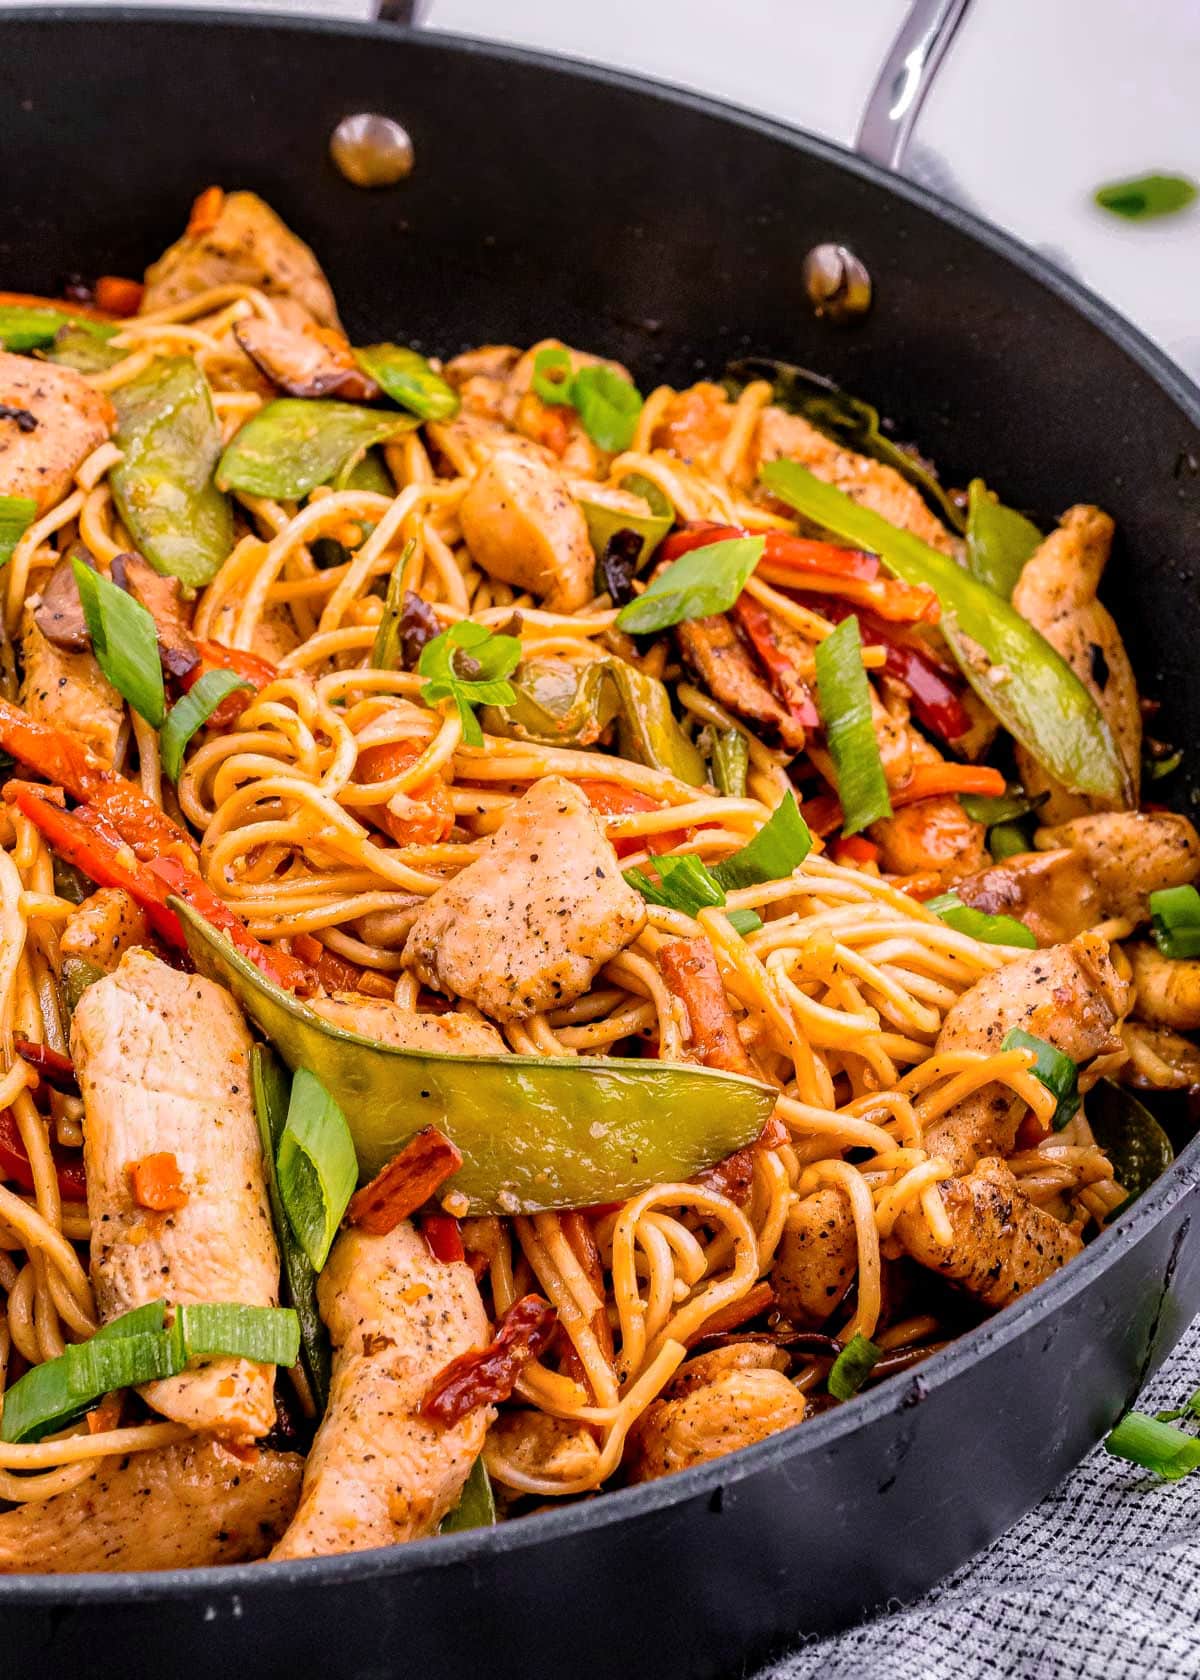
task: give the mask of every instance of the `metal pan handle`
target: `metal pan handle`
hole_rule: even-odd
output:
[[[869,95],[854,142],[857,153],[885,167],[900,170],[914,124],[955,33],[971,0],[913,0]]]

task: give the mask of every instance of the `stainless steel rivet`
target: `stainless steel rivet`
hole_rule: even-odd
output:
[[[414,148],[408,132],[394,119],[378,113],[360,112],[346,116],[336,126],[330,139],[330,152],[336,166],[346,179],[356,186],[371,188],[392,185],[408,176],[414,165]]]
[[[862,318],[871,307],[872,285],[870,276],[864,265],[848,247],[833,243],[823,243],[812,248],[805,257],[802,272],[806,294],[817,315],[841,324]]]

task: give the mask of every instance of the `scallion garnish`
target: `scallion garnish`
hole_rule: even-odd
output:
[[[178,782],[187,745],[229,694],[239,689],[253,690],[253,685],[232,670],[220,668],[206,671],[171,709],[162,726],[160,743],[163,768],[173,782]]]
[[[643,404],[641,394],[631,382],[613,369],[602,364],[588,364],[573,374],[571,353],[564,346],[545,346],[535,357],[531,383],[533,391],[545,403],[576,408],[586,432],[598,446],[608,452],[617,453],[629,448]]]
[[[1158,1421],[1163,1422],[1172,1422],[1180,1418],[1187,1418],[1200,1420],[1200,1390],[1196,1390],[1179,1408],[1161,1411],[1155,1414]]]
[[[36,516],[37,504],[32,498],[0,496],[0,566],[7,564],[21,538]]]
[[[420,691],[422,701],[431,706],[444,697],[453,699],[462,722],[463,738],[469,746],[483,746],[483,735],[473,708],[478,705],[509,706],[516,700],[515,691],[507,679],[520,661],[521,645],[518,637],[494,633],[485,626],[463,619],[430,641],[421,651],[417,669],[427,679]]]
[[[1058,1100],[1052,1123],[1054,1131],[1061,1131],[1078,1112],[1081,1101],[1077,1086],[1078,1074],[1077,1063],[1047,1042],[1019,1028],[1012,1028],[1001,1042],[1001,1050],[1024,1049],[1033,1052],[1036,1059],[1030,1071]]]
[[[1151,1471],[1167,1480],[1178,1480],[1200,1466],[1200,1439],[1158,1418],[1134,1411],[1125,1415],[1109,1434],[1104,1443],[1107,1452]]]
[[[296,1314],[292,1310],[230,1303],[197,1303],[178,1306],[171,1332],[187,1360],[215,1356],[235,1356],[257,1362],[289,1367],[295,1363],[299,1350],[299,1326]]]
[[[1171,959],[1194,959],[1200,956],[1200,894],[1194,886],[1186,885],[1151,892],[1149,897],[1154,939],[1161,953]]]
[[[862,644],[857,618],[851,614],[817,646],[815,654],[818,706],[838,778],[838,796],[843,810],[843,834],[848,836],[893,813],[873,722],[869,684],[862,662]]]
[[[850,1341],[837,1356],[827,1378],[828,1393],[842,1402],[853,1398],[863,1386],[883,1353],[883,1349],[859,1332]]]
[[[648,633],[664,629],[684,621],[708,617],[726,611],[737,599],[764,554],[764,537],[742,537],[728,539],[691,549],[656,575],[643,593],[620,610],[616,622],[621,629],[631,633]]]
[[[71,562],[93,650],[104,676],[124,699],[155,729],[162,727],[165,713],[165,699],[156,627],[152,615],[129,594],[77,557]]]
[[[280,1194],[292,1231],[315,1271],[319,1272],[325,1263],[338,1227],[357,1182],[357,1157],[347,1122],[340,1108],[316,1078],[304,1068],[295,1072],[285,1126],[279,1143],[276,1166]]]
[[[1035,949],[1037,943],[1035,935],[1027,926],[1017,919],[1001,914],[989,914],[967,905],[954,892],[948,892],[926,902],[926,908],[934,913],[952,929],[982,942]]]
[[[714,731],[712,736],[711,759],[712,777],[720,792],[727,797],[745,797],[749,765],[748,743],[744,734],[735,727]]]
[[[402,668],[401,622],[403,617],[405,589],[404,578],[408,564],[415,550],[415,539],[409,539],[389,576],[383,610],[376,632],[369,663],[373,669],[396,670]]]

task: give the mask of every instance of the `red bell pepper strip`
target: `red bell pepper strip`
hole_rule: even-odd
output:
[[[612,782],[583,780],[576,784],[595,812],[601,815],[623,815],[664,809],[663,803],[640,791]],[[668,852],[685,843],[688,837],[688,830],[671,830],[646,836],[633,836],[613,839],[613,847],[619,859],[645,848],[659,854]]]
[[[195,643],[201,661],[179,681],[186,693],[204,673],[219,669],[230,670],[249,683],[257,693],[279,675],[276,667],[266,660],[250,652],[228,648],[218,642],[202,640]],[[249,701],[243,692],[234,691],[223,699],[208,720],[208,727],[218,729],[231,727]]]
[[[35,1189],[33,1171],[15,1118],[8,1108],[0,1111],[0,1177],[9,1179],[27,1190]],[[77,1202],[86,1200],[86,1178],[82,1158],[65,1158],[52,1146],[60,1195],[65,1200]]]
[[[819,713],[807,684],[799,675],[776,639],[770,614],[753,596],[743,592],[731,609],[731,614],[751,644],[767,675],[773,690],[797,723],[807,730],[820,728]]]
[[[888,634],[887,627],[867,611],[857,613],[863,645],[885,648],[887,674],[905,684],[912,696],[912,711],[918,722],[945,741],[954,742],[970,730],[970,718],[954,683],[939,667],[931,655]],[[833,602],[813,602],[813,608],[838,623],[854,611],[854,607]]]
[[[534,1293],[515,1302],[502,1317],[496,1335],[486,1349],[467,1352],[452,1360],[435,1379],[420,1409],[424,1417],[450,1427],[481,1406],[497,1404],[510,1398],[523,1366],[546,1349],[557,1325],[557,1309]]]
[[[876,556],[827,542],[798,537],[785,532],[773,531],[765,534],[764,560],[798,573],[832,574],[869,581],[879,576],[879,561]],[[721,541],[753,535],[745,528],[704,521],[695,521],[687,524],[667,537],[662,546],[662,558],[671,562],[698,547]]]
[[[173,857],[160,857],[147,865],[147,873],[156,878],[165,908],[169,896],[176,896],[193,909],[219,932],[225,935],[239,952],[251,962],[271,981],[288,991],[311,991],[316,989],[316,976],[308,966],[290,954],[264,946],[205,882]]]
[[[880,848],[864,836],[857,834],[837,839],[832,848],[833,861],[840,864],[862,864],[877,863],[880,856]]]
[[[465,1261],[465,1252],[458,1220],[452,1216],[444,1214],[430,1214],[420,1220],[420,1229],[430,1251],[440,1263],[447,1264]]]

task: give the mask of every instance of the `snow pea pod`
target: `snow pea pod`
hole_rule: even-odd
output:
[[[460,399],[455,389],[434,370],[428,361],[415,350],[390,343],[380,343],[352,351],[360,368],[373,379],[391,400],[424,420],[443,421],[450,419],[459,411]]]
[[[93,318],[51,300],[31,299],[25,300],[8,293],[9,302],[0,294],[0,348],[15,352],[26,352],[43,348],[51,344],[61,329],[72,328],[101,342],[121,331],[121,325]]]
[[[157,358],[144,372],[112,392],[118,422],[115,439],[125,458],[110,471],[109,480],[116,505],[137,549],[160,574],[177,577],[188,587],[201,587],[211,582],[233,546],[233,524],[230,503],[213,482],[213,471],[221,452],[220,430],[205,376],[191,356]]]
[[[771,1113],[776,1092],[755,1080],[698,1067],[624,1058],[489,1056],[462,1056],[397,1049],[333,1026],[267,979],[186,903],[172,897],[196,969],[227,988],[291,1069],[308,1068],[343,1111],[354,1139],[362,1179],[370,1178],[421,1128],[433,1123],[460,1149],[465,1162],[445,1187],[466,1196],[472,1214],[514,1214],[623,1200],[654,1183],[683,1181],[755,1140]]]
[[[979,581],[1009,600],[1026,562],[1041,543],[1042,535],[1034,525],[1020,513],[1003,505],[986,487],[982,480],[974,479],[969,486],[966,540],[968,565],[971,572]]]
[[[418,418],[331,399],[279,398],[265,405],[238,431],[220,457],[216,478],[219,489],[285,500],[300,500],[316,487],[349,473],[368,449],[418,427]]]
[[[933,588],[943,613],[940,625],[968,682],[999,721],[1056,781],[1073,791],[1103,798],[1118,806],[1134,803],[1128,772],[1101,711],[1085,686],[1044,638],[1004,598],[910,532],[899,529],[792,460],[764,465],[759,478],[773,495],[837,536],[878,554],[886,566],[906,583]]]

